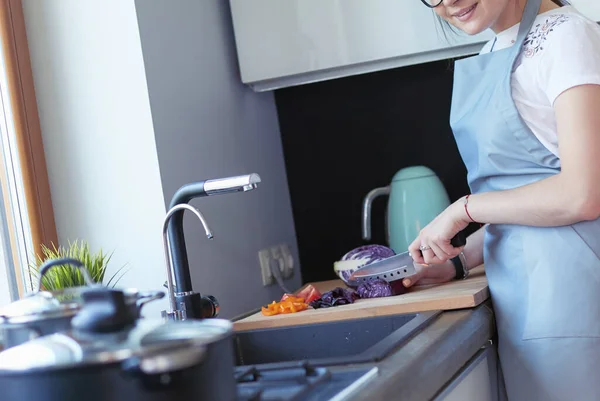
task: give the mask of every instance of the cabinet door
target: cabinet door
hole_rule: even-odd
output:
[[[480,350],[472,360],[460,370],[457,375],[441,392],[433,401],[497,401],[496,366],[496,361],[495,348],[490,346]]]
[[[293,77],[307,81],[425,62],[478,52],[486,40],[492,37],[490,32],[474,36],[449,32],[445,35],[441,24],[433,10],[423,5],[419,0],[230,0],[232,17],[242,82],[251,83]]]

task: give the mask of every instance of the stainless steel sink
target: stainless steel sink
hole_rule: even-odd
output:
[[[278,328],[261,329],[237,332],[235,336],[236,366],[263,364],[295,362],[307,362],[316,366],[320,366],[375,362],[383,359],[427,326],[441,311],[384,316]]]

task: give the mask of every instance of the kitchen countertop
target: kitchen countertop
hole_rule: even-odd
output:
[[[360,390],[347,399],[354,401],[387,401],[393,399],[408,401],[420,401],[432,399],[479,350],[495,336],[493,311],[489,300],[477,307],[470,309],[464,309],[442,312],[435,321],[418,334],[396,352],[375,365],[379,368],[378,375],[371,380]]]

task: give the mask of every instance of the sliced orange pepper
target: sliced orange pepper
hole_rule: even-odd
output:
[[[262,314],[266,316],[270,316],[280,314],[295,313],[304,310],[308,308],[308,304],[304,303],[304,299],[295,297],[287,297],[286,300],[278,302],[273,301],[272,303],[262,307],[261,310]]]
[[[270,316],[275,315],[279,313],[276,308],[277,306],[276,302],[274,300],[272,303],[266,306],[264,306],[261,308],[262,312],[262,314],[266,316]]]
[[[305,303],[305,299],[301,297],[293,296],[295,295],[286,294],[282,297],[281,302],[286,301],[297,302],[301,303]]]

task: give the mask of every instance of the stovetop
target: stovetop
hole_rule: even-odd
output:
[[[235,374],[237,383],[238,401],[340,401],[344,399],[377,373],[377,368],[366,367],[343,369],[338,369],[314,367],[306,363],[295,366],[240,366],[236,368]]]

